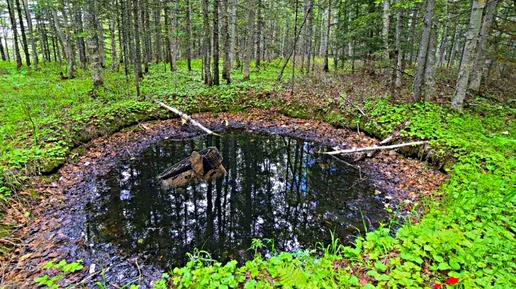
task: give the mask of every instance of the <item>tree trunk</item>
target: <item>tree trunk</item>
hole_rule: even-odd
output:
[[[17,13],[18,13],[18,18],[20,26],[21,35],[22,39],[22,46],[25,56],[27,68],[31,66],[31,62],[30,58],[29,49],[26,36],[24,23],[23,20],[21,5],[19,0],[15,0]]]
[[[27,21],[28,31],[29,29],[29,35],[32,53],[32,63],[34,64],[34,68],[37,69],[39,62],[37,51],[36,44],[32,22],[32,20],[29,9],[28,4],[28,0],[23,0],[23,2],[25,14]]]
[[[236,50],[236,45],[237,33],[236,29],[237,13],[237,8],[238,0],[230,0],[231,2],[230,23],[231,36],[230,51],[230,61],[232,66],[236,58],[235,56]]]
[[[186,49],[187,65],[188,71],[191,71],[192,69],[191,63],[192,59],[192,28],[191,9],[192,11],[190,0],[186,0],[186,37],[187,35],[186,44]]]
[[[455,110],[462,110],[464,100],[466,96],[467,88],[472,67],[477,50],[478,37],[482,20],[482,13],[485,6],[485,0],[473,0],[469,24],[466,34],[466,40],[459,70],[457,83],[454,94],[452,99],[451,108]]]
[[[385,52],[384,55],[385,59],[389,59],[389,38],[390,18],[391,13],[390,10],[390,0],[383,0],[383,12],[382,16],[383,20],[382,30],[383,46]]]
[[[439,52],[439,56],[438,67],[443,67],[444,65],[444,61],[446,57],[447,48],[448,42],[448,23],[445,23],[445,25],[442,37],[440,44]]]
[[[150,37],[149,10],[147,6],[147,1],[145,0],[140,2],[139,3],[140,7],[139,8],[141,12],[141,25],[143,37],[142,42],[143,40],[143,51],[142,55],[143,57],[143,61],[144,73],[149,73],[149,66],[151,54],[151,42]]]
[[[261,65],[261,44],[263,20],[263,10],[261,6],[263,5],[261,1],[262,0],[257,0],[257,14],[256,31],[255,44],[256,48],[255,61],[255,65],[258,70],[258,72]]]
[[[488,0],[486,6],[484,10],[484,14],[479,36],[478,51],[474,60],[471,72],[469,83],[469,89],[475,91],[479,91],[481,85],[484,68],[488,65],[486,57],[488,50],[488,44],[490,37],[491,24],[496,14],[496,8],[500,2],[500,0]]]
[[[414,45],[416,41],[416,37],[415,39],[416,34],[417,22],[419,11],[419,9],[414,9],[411,16],[410,21],[411,32],[409,35],[410,50],[409,57],[409,62],[412,63],[414,62],[414,56],[415,52]]]
[[[454,61],[458,45],[459,40],[458,42],[459,35],[461,34],[461,30],[458,21],[456,21],[455,24],[455,29],[453,37],[451,41],[452,45],[450,50],[447,63],[447,67],[450,67],[454,65]]]
[[[223,65],[222,78],[226,81],[227,85],[231,83],[231,57],[230,53],[231,45],[231,38],[229,28],[229,0],[222,0],[222,8],[223,16],[222,31],[221,31],[223,39]]]
[[[396,59],[395,70],[396,70],[395,75],[395,87],[397,88],[401,87],[402,83],[402,61],[403,55],[401,51],[401,44],[402,22],[402,17],[403,9],[400,7],[396,8],[398,9],[396,15],[396,23],[395,50],[395,55]],[[402,1],[400,0],[396,0],[396,3],[398,4]]]
[[[213,3],[213,83],[214,85],[218,85],[220,84],[219,73],[219,12],[220,0],[214,0]]]
[[[134,31],[133,35],[134,35],[134,56],[133,60],[134,70],[135,83],[137,95],[139,97],[141,96],[140,87],[140,79],[143,76],[141,64],[141,54],[140,31],[139,7],[139,0],[133,0],[133,8],[132,6],[133,11]]]
[[[110,37],[110,44],[111,52],[110,50],[111,58],[111,69],[114,70],[116,69],[118,65],[117,52],[116,48],[115,31],[115,21],[111,19],[108,23],[109,23]]]
[[[11,25],[13,33],[14,43],[15,54],[15,58],[17,65],[16,64],[17,69],[21,68],[22,64],[22,61],[19,47],[18,42],[18,36],[14,7],[12,2],[11,1],[13,0],[7,0],[8,9],[10,18]]]
[[[162,60],[162,36],[161,15],[162,5],[160,0],[156,0],[154,4],[155,5],[154,14],[153,19],[154,17],[154,35],[155,39],[154,50],[154,59],[156,64],[161,62]]]
[[[203,0],[202,2],[203,24],[204,32],[203,55],[203,73],[204,83],[210,86],[212,85],[212,81],[210,69],[210,65],[211,53],[210,49],[211,43],[209,19],[209,0]]]
[[[243,80],[250,80],[250,63],[253,57],[254,48],[255,20],[256,0],[250,0],[248,3],[249,7],[248,18],[248,24],[247,39],[245,47],[244,59],[243,68]]]
[[[168,33],[170,48],[169,46],[170,52],[170,67],[171,71],[175,72],[177,69],[177,57],[178,53],[177,44],[177,36],[176,17],[175,0],[174,0],[172,4],[173,4],[173,9],[171,9],[169,17],[170,21],[169,26],[169,33]]]
[[[435,0],[426,0],[426,10],[424,20],[424,26],[421,39],[417,61],[417,66],[415,78],[413,91],[414,95],[414,101],[418,101],[421,99],[425,76],[426,66],[428,60],[429,54],[429,47],[433,22],[433,18],[435,7]]]
[[[312,0],[308,0],[308,11],[307,9],[308,17],[308,25],[306,28],[308,32],[307,34],[307,38],[306,57],[307,57],[306,64],[306,72],[310,74],[311,68],[311,61],[312,53],[313,45],[312,47],[313,27],[313,17],[314,19],[313,13],[313,9],[314,5]]]
[[[87,39],[91,65],[92,73],[93,88],[95,89],[103,85],[103,80],[101,70],[100,58],[99,53],[99,41],[98,36],[100,27],[99,26],[98,16],[97,1],[89,1],[87,12],[87,20],[89,31],[89,35]]]
[[[427,58],[425,65],[424,79],[424,83],[422,89],[422,94],[425,101],[430,101],[434,98],[436,94],[435,83],[435,70],[437,39],[437,34],[436,21],[431,21],[433,22],[429,40]]]
[[[83,26],[83,22],[81,10],[78,6],[76,1],[72,1],[72,5],[74,20],[74,33],[76,36],[77,45],[79,57],[79,61],[81,69],[85,70],[87,66],[86,45],[84,41],[84,37],[82,36],[84,31]]]
[[[331,0],[328,0],[327,19],[326,28],[325,41],[324,48],[325,46],[324,57],[324,69],[323,67],[324,72],[329,72],[329,42],[330,36],[331,16]]]
[[[1,58],[4,62],[5,61],[7,60],[6,53],[4,49],[4,47],[2,43],[2,37],[0,34],[0,52]]]

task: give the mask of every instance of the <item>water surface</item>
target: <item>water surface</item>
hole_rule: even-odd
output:
[[[214,258],[224,261],[230,258],[242,261],[252,257],[252,251],[248,250],[253,238],[267,238],[273,240],[277,249],[291,251],[315,246],[318,241],[329,242],[331,230],[344,242],[349,241],[362,230],[376,226],[386,216],[381,201],[375,197],[367,179],[361,178],[358,171],[331,157],[316,153],[327,149],[317,144],[284,136],[250,134],[235,132],[218,137],[206,136],[185,140],[164,140],[155,145],[149,147],[136,157],[124,160],[107,175],[98,179],[98,188],[96,200],[88,204],[87,235],[94,243],[107,242],[116,244],[122,253],[132,254],[139,253],[148,256],[148,261],[164,267],[182,265],[187,261],[185,254],[196,248],[209,251]],[[169,166],[190,155],[193,150],[200,150],[210,146],[217,146],[224,158],[223,164],[229,174],[218,179],[179,188],[162,189],[155,177]]]

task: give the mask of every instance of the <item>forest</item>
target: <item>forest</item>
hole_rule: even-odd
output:
[[[516,1],[504,0],[239,0],[5,0],[0,0],[0,288],[319,288],[516,288],[516,41]],[[225,159],[226,177],[167,193],[158,189],[148,197],[140,185],[164,169],[167,163],[142,161],[141,156],[181,159],[166,150],[185,156],[209,146],[217,146]],[[354,201],[337,194],[348,180],[330,180],[335,171],[345,174],[356,169],[360,189],[375,192],[369,198],[357,192]],[[262,136],[225,137],[241,130],[286,137],[272,140]],[[216,132],[200,142],[202,124]],[[349,208],[331,209],[331,199],[348,204]],[[181,141],[179,148],[160,144],[167,139]],[[310,245],[298,246],[300,236],[310,236]],[[324,150],[335,150],[330,155],[331,162],[318,155]],[[173,237],[186,246],[175,247],[166,242]],[[167,104],[187,115],[180,117],[166,108]],[[345,214],[358,218],[342,226]],[[377,180],[369,187],[359,182],[369,178]],[[314,179],[326,181],[326,186],[311,184]],[[326,232],[302,231],[310,226]],[[131,201],[142,207],[122,207]],[[196,222],[209,224],[197,230]],[[334,169],[344,163],[349,169]],[[214,239],[215,245],[200,241]],[[118,185],[119,191],[105,191]],[[114,179],[99,181],[104,175]]]

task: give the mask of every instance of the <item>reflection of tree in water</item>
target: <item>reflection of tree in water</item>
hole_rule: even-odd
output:
[[[292,250],[308,246],[314,246],[315,242],[328,239],[329,230],[336,230],[341,239],[356,232],[355,227],[362,228],[361,212],[374,222],[378,222],[384,215],[380,202],[374,199],[365,182],[358,182],[358,177],[353,170],[313,153],[320,148],[311,143],[280,136],[267,136],[236,134],[228,134],[221,138],[205,137],[182,141],[164,141],[159,145],[150,147],[136,160],[125,161],[109,174],[105,182],[105,190],[100,189],[100,198],[90,205],[92,218],[89,223],[90,237],[99,242],[115,242],[123,250],[141,252],[152,256],[153,261],[163,264],[169,263],[178,264],[184,262],[184,254],[197,248],[207,250],[219,259],[230,258],[241,260],[248,258],[252,238],[270,238],[275,240],[276,247],[282,250]],[[206,183],[192,184],[182,188],[162,190],[155,177],[169,165],[189,155],[192,150],[199,150],[209,146],[217,146],[224,157],[223,164],[229,174]]]

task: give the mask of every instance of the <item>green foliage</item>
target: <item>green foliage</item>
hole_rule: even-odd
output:
[[[40,286],[44,286],[44,288],[61,288],[59,281],[63,279],[65,275],[79,271],[83,269],[82,260],[79,260],[74,262],[68,263],[64,260],[59,261],[61,262],[56,263],[53,261],[48,262],[44,265],[42,269],[49,270],[57,271],[59,273],[52,274],[55,276],[50,277],[48,274],[35,278],[34,282]]]

